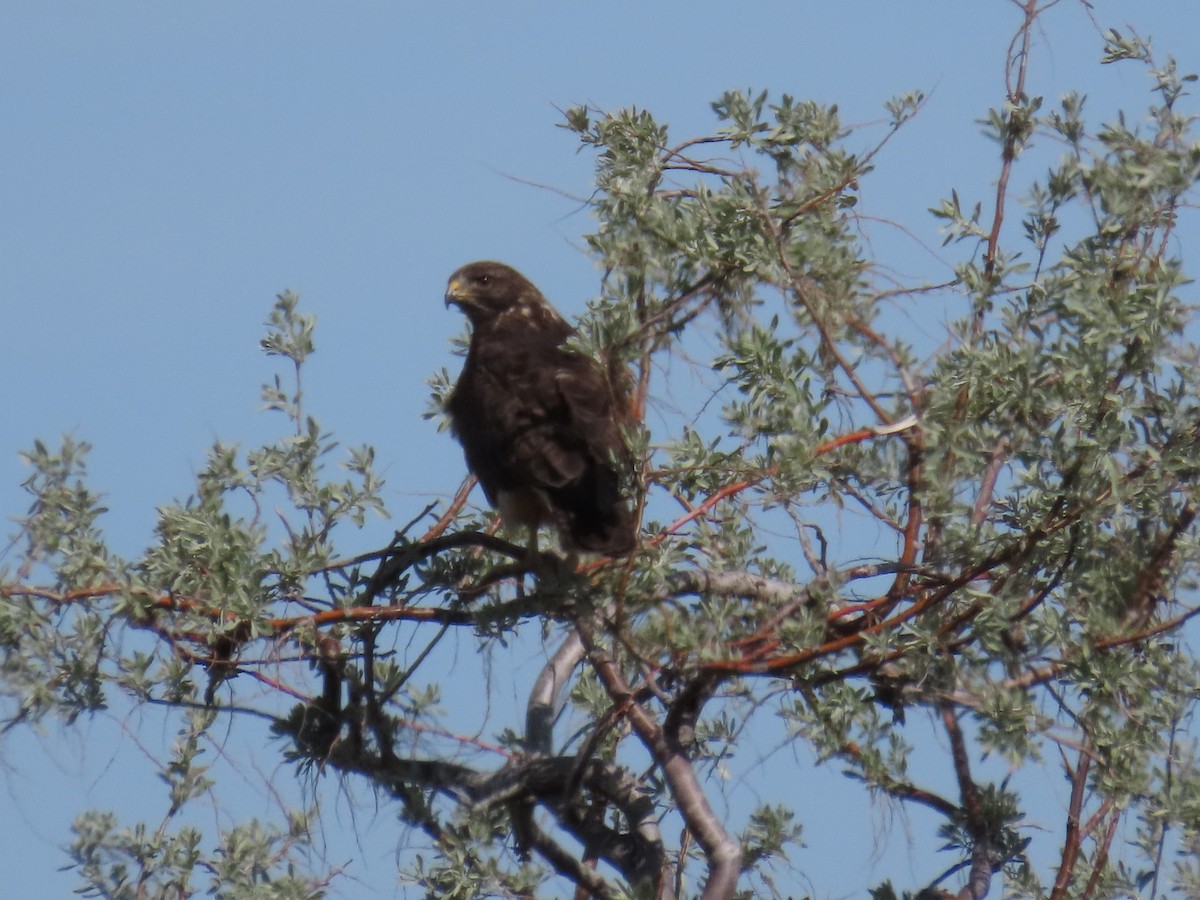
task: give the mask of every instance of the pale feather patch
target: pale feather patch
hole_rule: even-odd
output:
[[[548,498],[543,491],[534,489],[516,491],[498,490],[496,504],[502,520],[507,529],[515,531],[525,528],[536,530],[542,522],[547,520],[551,509]]]

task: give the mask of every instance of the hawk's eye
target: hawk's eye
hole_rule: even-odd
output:
[[[476,279],[480,285],[485,285],[489,284],[490,280],[490,275],[481,275]]]

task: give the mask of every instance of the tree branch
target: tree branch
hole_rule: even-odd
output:
[[[644,707],[635,702],[629,702],[626,715],[634,730],[662,773],[673,798],[688,829],[695,837],[704,853],[709,866],[709,873],[701,900],[728,900],[733,896],[740,873],[742,854],[740,843],[728,834],[709,804],[690,761],[683,748],[671,740]],[[614,700],[632,700],[633,694],[612,656],[597,644],[589,628],[581,624],[580,631],[590,660],[602,684]]]

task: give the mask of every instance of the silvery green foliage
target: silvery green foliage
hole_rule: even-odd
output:
[[[933,812],[940,824],[920,839],[919,884],[873,886],[872,897],[983,896],[998,883],[1020,898],[1196,894],[1200,788],[1190,723],[1199,680],[1186,626],[1197,606],[1196,474],[1200,471],[1200,371],[1176,225],[1194,203],[1200,151],[1182,107],[1189,81],[1135,36],[1110,33],[1105,61],[1144,66],[1155,95],[1147,118],[1095,127],[1075,94],[1054,102],[1019,89],[983,120],[999,151],[1001,184],[1025,186],[1021,205],[952,194],[931,208],[957,265],[947,283],[897,285],[871,256],[857,194],[891,135],[922,109],[919,94],[890,101],[882,132],[852,132],[832,108],[786,96],[730,92],[713,104],[714,133],[681,140],[645,110],[568,109],[565,125],[595,156],[594,228],[586,240],[604,275],[575,343],[627,380],[638,419],[627,436],[642,467],[634,489],[644,501],[643,547],[631,560],[571,566],[529,559],[461,505],[407,511],[390,547],[363,551],[356,528],[383,505],[369,447],[342,452],[306,408],[301,379],[314,328],[291,294],[280,295],[262,347],[289,369],[263,391],[266,407],[289,424],[284,438],[254,451],[214,445],[191,498],[160,508],[155,542],[139,560],[118,560],[105,547],[100,499],[87,488],[86,444],[34,445],[17,556],[3,575],[0,688],[8,727],[150,704],[177,711],[178,741],[162,755],[163,821],[125,826],[114,812],[81,812],[70,853],[84,891],[99,896],[320,896],[333,873],[308,864],[313,821],[303,806],[274,823],[205,830],[186,812],[222,794],[209,762],[214,730],[266,718],[307,784],[334,775],[372,784],[405,824],[404,878],[431,897],[558,896],[569,881],[599,897],[792,896],[809,889],[802,840],[830,814],[789,790],[718,788],[738,758],[785,745],[788,759],[845,774],[872,796]],[[452,629],[498,666],[544,628],[561,643],[530,698],[529,720],[472,732],[455,726],[445,708],[453,687],[424,674]],[[1023,773],[1042,765],[1063,774],[1062,822],[1031,822]],[[948,327],[932,341],[905,325],[935,302]],[[1064,151],[1040,176],[1022,167],[1036,141]],[[931,757],[948,777],[929,785],[911,773]],[[1052,868],[1032,864],[1030,842],[1045,843]],[[449,382],[434,378],[435,412]]]

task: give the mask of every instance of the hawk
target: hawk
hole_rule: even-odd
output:
[[[471,324],[470,343],[463,369],[445,405],[453,431],[463,448],[468,468],[476,475],[488,499],[509,529],[530,528],[532,536],[530,550],[536,555],[536,529],[542,524],[552,524],[565,551],[622,555],[633,551],[636,541],[633,516],[620,486],[629,461],[620,426],[622,401],[604,369],[597,362],[565,345],[574,331],[531,282],[513,268],[498,262],[483,261],[465,265],[450,277],[444,303],[459,306]]]

